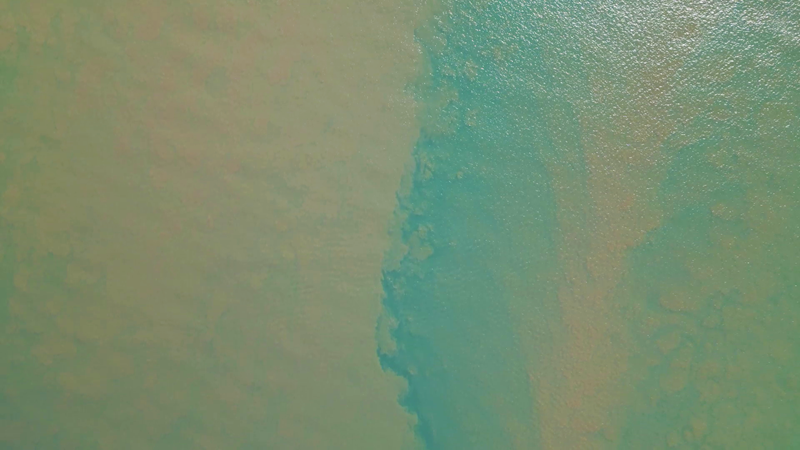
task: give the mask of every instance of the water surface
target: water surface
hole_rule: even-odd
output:
[[[395,341],[380,352],[384,366],[408,379],[409,389],[403,402],[419,419],[417,430],[429,449],[536,448],[797,448],[798,344],[800,249],[800,147],[797,80],[800,76],[800,9],[791,2],[484,2],[455,0],[417,33],[430,69],[416,87],[423,106],[411,189],[399,197],[397,250],[388,256],[384,272],[386,321]]]

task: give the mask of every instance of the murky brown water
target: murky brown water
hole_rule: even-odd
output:
[[[4,448],[142,449],[147,448],[231,448],[311,449],[398,448],[412,444],[411,417],[396,402],[404,383],[380,369],[375,353],[375,322],[380,310],[380,269],[396,192],[416,136],[412,102],[403,89],[416,75],[418,51],[412,39],[418,12],[406,2],[208,1],[61,2],[4,2],[0,7],[0,234],[2,241],[2,295],[0,315],[0,442]]]

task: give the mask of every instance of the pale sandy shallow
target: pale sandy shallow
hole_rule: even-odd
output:
[[[413,101],[404,89],[419,69],[413,30],[423,14],[409,2],[310,1],[70,2],[41,0],[5,3],[0,12],[0,161],[2,265],[0,324],[0,446],[7,448],[146,448],[395,449],[416,447],[412,419],[396,401],[404,382],[381,369],[376,356],[375,325],[381,306],[380,272],[395,195],[416,138]]]

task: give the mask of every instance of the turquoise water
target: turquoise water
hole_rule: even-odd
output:
[[[378,351],[385,368],[406,378],[410,387],[400,402],[418,417],[417,431],[429,449],[542,448],[799,448],[798,381],[800,298],[800,123],[798,85],[800,74],[800,8],[793,2],[639,3],[602,2],[452,1],[418,34],[429,69],[414,88],[421,105],[421,133],[415,149],[411,190],[400,193],[396,217],[402,231],[384,269],[384,305],[392,321],[394,344]]]
[[[512,439],[529,446],[536,441],[532,395],[509,304],[515,299],[504,286],[503,278],[518,271],[514,268],[546,267],[553,264],[554,203],[548,174],[542,162],[541,147],[552,147],[545,136],[544,109],[535,93],[515,91],[515,72],[546,78],[539,49],[531,42],[519,58],[498,60],[492,50],[506,39],[506,45],[525,45],[519,22],[508,24],[503,32],[497,29],[507,19],[520,21],[519,12],[496,7],[481,11],[466,7],[443,18],[434,27],[448,45],[430,58],[432,78],[418,88],[424,105],[423,126],[415,154],[416,168],[412,193],[401,200],[401,214],[408,214],[402,236],[411,248],[398,270],[385,273],[386,304],[399,320],[396,337],[399,345],[397,354],[383,359],[388,366],[410,378],[408,405],[420,418],[420,432],[432,448],[513,448]],[[507,432],[514,423],[520,431],[517,435]],[[481,21],[476,24],[469,23],[470,17]],[[440,35],[431,36],[432,45]]]

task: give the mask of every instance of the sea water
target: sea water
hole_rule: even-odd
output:
[[[380,273],[396,191],[418,132],[413,118],[415,105],[405,88],[417,76],[419,52],[413,37],[418,17],[429,17],[411,3],[390,1],[186,1],[0,0],[0,449],[276,449],[397,449],[414,447],[413,417],[397,403],[404,382],[380,369],[373,332],[380,309]]]
[[[800,381],[798,374],[800,302],[800,114],[800,8],[793,2],[445,1],[441,14],[417,31],[428,67],[415,87],[420,106],[421,129],[408,188],[399,192],[394,249],[386,257],[384,273],[385,311],[378,332],[393,337],[378,350],[384,367],[409,380],[402,404],[418,417],[417,432],[428,449],[798,448]]]
[[[12,1],[0,4],[0,447],[16,449],[487,449],[798,448],[799,210],[799,11],[794,1],[348,1]]]

